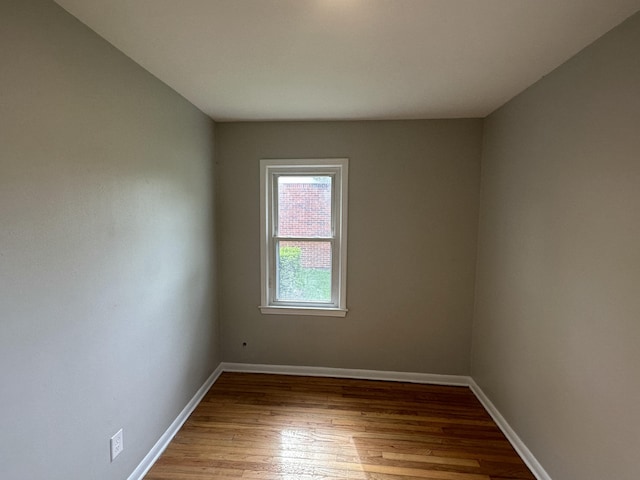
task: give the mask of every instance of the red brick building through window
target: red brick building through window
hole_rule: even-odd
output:
[[[278,192],[278,234],[282,237],[322,238],[331,236],[331,177],[280,177]],[[331,269],[331,242],[304,242],[288,241],[281,243],[281,246],[300,248],[300,262],[302,267],[308,268]]]

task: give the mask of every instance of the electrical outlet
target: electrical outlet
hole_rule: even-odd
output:
[[[111,461],[113,462],[116,457],[123,451],[123,429],[120,429],[116,434],[111,437],[110,441]]]

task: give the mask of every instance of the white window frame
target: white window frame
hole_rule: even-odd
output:
[[[260,161],[260,212],[261,294],[260,310],[264,314],[308,315],[342,317],[346,316],[347,234],[348,190],[348,159],[343,158],[335,159],[264,159]],[[277,178],[282,175],[302,176],[315,175],[332,176],[332,286],[330,303],[292,302],[276,301],[276,243],[281,237],[277,236],[276,212],[277,204]]]

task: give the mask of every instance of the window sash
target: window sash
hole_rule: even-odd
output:
[[[278,173],[273,173],[270,179],[271,197],[271,202],[272,222],[271,227],[272,235],[276,238],[294,238],[293,236],[279,235],[279,214],[280,210],[279,199],[279,179],[283,177],[313,177],[318,176],[329,177],[332,179],[330,196],[331,200],[331,221],[331,233],[329,236],[295,237],[301,239],[324,238],[336,238],[336,232],[337,203],[336,190],[336,174],[332,172],[319,172],[319,171],[308,173],[306,172],[302,173],[298,171],[286,174]]]
[[[272,286],[270,291],[271,297],[271,304],[275,305],[294,306],[307,305],[305,306],[338,308],[337,293],[335,288],[337,271],[335,270],[336,254],[335,242],[331,239],[320,238],[292,240],[301,243],[329,243],[331,249],[330,266],[331,282],[330,298],[328,301],[294,300],[279,299],[278,295],[280,291],[279,276],[280,273],[279,268],[280,263],[278,260],[281,240],[274,238],[272,251],[274,268],[271,269],[271,275],[270,282]],[[291,238],[285,238],[281,241],[291,242]]]
[[[270,287],[269,303],[273,305],[294,306],[308,306],[337,308],[339,303],[339,293],[336,287],[336,274],[335,267],[338,263],[337,253],[339,252],[339,244],[336,240],[336,218],[337,200],[335,192],[337,175],[334,171],[328,172],[324,171],[302,172],[298,171],[286,173],[275,173],[270,176],[272,222],[271,227],[272,231],[270,245],[271,263],[269,283]],[[330,300],[326,302],[296,300],[283,300],[278,298],[279,288],[279,273],[278,268],[279,246],[281,241],[320,242],[330,241],[331,247],[331,287]],[[279,200],[280,196],[279,179],[283,177],[303,177],[326,176],[331,177],[331,219],[330,223],[331,231],[331,236],[312,236],[304,237],[284,235],[279,235],[279,216],[280,210]]]

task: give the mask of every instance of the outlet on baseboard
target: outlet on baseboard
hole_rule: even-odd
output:
[[[113,462],[116,457],[123,451],[123,429],[120,429],[116,434],[112,436],[110,440],[111,462]]]

